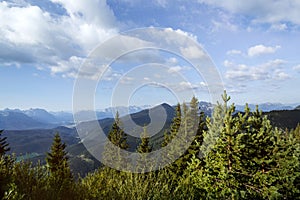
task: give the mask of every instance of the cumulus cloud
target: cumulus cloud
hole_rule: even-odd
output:
[[[289,78],[290,77],[287,73],[283,71],[282,67],[285,62],[285,61],[278,59],[276,59],[256,66],[250,66],[243,64],[236,64],[232,62],[228,61],[224,61],[224,67],[225,65],[228,69],[225,75],[226,79],[233,81],[246,81],[267,80],[285,80]]]
[[[170,74],[174,73],[178,73],[184,70],[188,70],[191,68],[187,66],[172,66],[174,67],[169,67],[168,72],[168,73],[172,73]]]
[[[261,44],[259,45],[257,45],[249,48],[248,51],[248,56],[252,57],[257,56],[264,54],[270,54],[275,53],[278,49],[282,48],[278,45],[273,47],[269,46],[265,46]]]
[[[252,17],[254,20],[254,22],[259,22],[276,23],[284,21],[288,21],[295,24],[300,24],[300,2],[291,0],[263,0],[265,1],[257,0],[244,1],[228,0],[221,0],[223,1],[215,0],[198,0],[198,2],[203,3],[217,7],[220,7],[232,13],[243,14]]]
[[[56,13],[55,9],[50,9],[46,6],[42,7],[36,6],[28,2],[22,1],[24,3],[9,3],[5,1],[0,2],[0,64],[5,65],[12,65],[28,63],[40,69],[44,69],[48,70],[53,74],[59,74],[65,77],[75,77],[80,66],[93,49],[93,56],[97,56],[96,65],[99,66],[106,65],[106,61],[111,61],[118,56],[122,55],[117,62],[126,62],[130,61],[146,63],[153,62],[165,63],[167,61],[160,54],[152,50],[151,54],[146,51],[136,51],[128,53],[131,50],[145,47],[152,48],[154,41],[162,42],[162,38],[166,38],[162,47],[164,47],[171,41],[178,41],[178,45],[183,48],[177,51],[182,53],[189,58],[198,58],[204,55],[201,49],[197,49],[195,46],[189,47],[189,44],[197,40],[196,36],[178,29],[166,28],[159,31],[154,31],[152,36],[150,30],[143,35],[141,30],[140,35],[119,35],[118,38],[106,45],[102,43],[102,49],[97,52],[99,48],[95,49],[100,43],[118,34],[120,24],[116,19],[113,12],[107,4],[105,0],[90,0],[74,2],[70,0],[52,0],[46,3],[57,6],[61,8],[61,13]],[[102,67],[98,67],[94,73],[92,73],[93,67],[89,67],[81,74],[85,76],[91,75],[91,79],[96,79],[96,75],[100,73]],[[171,58],[168,62],[176,67],[169,70],[173,71],[178,71],[177,62],[177,58]],[[178,35],[189,37],[191,40],[184,41],[179,39]],[[165,1],[158,1],[162,3]]]
[[[190,46],[186,47],[183,47],[180,49],[183,56],[184,56],[189,59],[198,59],[205,58],[206,56],[205,52],[201,49],[195,46]]]
[[[274,75],[274,79],[277,80],[285,80],[291,77],[289,76],[291,75],[289,75],[285,72],[279,69],[277,69],[276,71],[275,69]]]
[[[178,92],[180,92],[190,90],[207,90],[207,86],[208,87],[206,83],[205,82],[193,83],[192,83],[188,81],[183,81],[181,82],[176,84],[176,87],[175,87]]]
[[[48,67],[53,74],[58,73],[71,73],[67,76],[74,74],[74,68],[73,63],[77,66],[80,59],[88,54],[88,52],[100,42],[117,33],[116,22],[114,15],[110,8],[106,5],[106,1],[98,0],[91,0],[74,2],[66,0],[52,0],[52,3],[59,4],[65,9],[67,13],[58,15],[50,10],[41,9],[40,7],[32,5],[23,1],[23,3],[13,3],[4,1],[0,2],[0,62],[6,64],[21,63],[29,63],[40,67]]]
[[[182,67],[180,66],[176,66],[174,67],[170,67],[168,70],[169,73],[177,73],[181,71],[182,69]]]

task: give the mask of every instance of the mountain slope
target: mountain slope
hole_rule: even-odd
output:
[[[43,154],[48,151],[52,143],[53,138],[56,132],[60,132],[59,133],[62,139],[67,145],[71,145],[79,142],[76,131],[74,129],[70,129],[65,127],[59,127],[52,129],[45,129],[23,130],[4,130],[4,133],[11,148],[10,152],[14,152],[18,155],[21,154],[32,153]]]
[[[20,112],[13,111],[7,110],[3,110],[5,111],[0,111],[0,131],[1,129],[10,130],[23,130],[39,128],[45,127],[49,127],[49,124],[44,123],[37,121],[26,115]]]
[[[161,130],[151,129],[156,127],[154,126],[150,127],[148,131],[154,133],[158,133],[153,136],[153,140],[157,139],[162,137],[165,129],[169,127],[173,118],[175,111],[173,107],[167,104],[162,104],[150,109],[143,110],[139,112],[128,115],[120,118],[121,121],[124,126],[124,130],[129,134],[135,134],[139,137],[140,133],[142,133],[142,127],[147,125],[151,122],[150,113],[153,117],[152,120],[158,120],[162,119],[161,121],[164,122],[162,116],[162,112],[165,112],[165,123],[162,124]],[[98,130],[97,124],[93,121],[86,122],[82,122],[76,127],[80,132],[86,135],[81,135],[81,139],[85,139],[91,141],[95,141],[101,137],[97,130]],[[98,120],[98,123],[106,135],[109,133],[112,124],[115,119],[109,118],[105,118],[107,119]],[[133,151],[135,150],[139,142],[139,141],[135,136],[128,135],[128,142],[130,146],[130,150]],[[130,124],[131,119],[135,124]],[[106,141],[103,137],[100,141]],[[155,124],[157,123],[153,122]]]
[[[275,110],[293,110],[293,107],[291,106],[286,105],[279,103],[264,103],[262,104],[258,104],[258,108],[264,112],[269,112]],[[236,105],[236,110],[240,111],[244,111],[244,109],[245,105]],[[256,104],[248,104],[248,105],[251,110],[255,110],[256,108]]]
[[[279,128],[286,129],[294,129],[300,122],[300,110],[283,110],[281,111],[274,111],[263,113],[265,114],[269,117],[268,118],[271,122],[271,124]]]
[[[54,124],[59,122],[56,117],[45,110],[43,109],[39,109],[38,108],[34,109],[24,110],[23,113],[35,120],[38,121],[45,123],[47,123]]]

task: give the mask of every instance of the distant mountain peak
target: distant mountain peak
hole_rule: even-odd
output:
[[[296,107],[295,110],[300,110],[300,105]]]
[[[167,103],[163,103],[161,104],[156,106],[153,108],[160,106],[165,107],[163,108],[168,108],[173,107]]]

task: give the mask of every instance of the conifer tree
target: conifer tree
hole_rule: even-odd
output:
[[[12,180],[12,170],[14,162],[13,161],[9,156],[5,155],[10,149],[7,142],[6,141],[7,138],[5,137],[2,138],[1,136],[3,132],[3,130],[0,130],[0,199],[2,199],[4,195],[5,191],[7,191]]]
[[[47,163],[47,169],[49,170],[50,174],[48,181],[49,185],[49,190],[53,191],[49,193],[49,197],[46,198],[55,199],[72,199],[71,195],[74,193],[74,182],[73,178],[68,162],[67,152],[65,151],[66,145],[65,143],[62,143],[59,133],[56,133],[54,137],[50,152],[47,153],[46,161]]]
[[[2,133],[3,135],[3,130],[0,130],[0,157],[4,156],[6,153],[7,152],[10,150],[9,145],[6,141],[7,137],[5,137],[1,138]]]
[[[128,149],[129,147],[128,143],[127,142],[127,136],[123,130],[122,130],[120,126],[121,126],[121,123],[118,111],[116,114],[115,120],[110,131],[108,135],[109,140],[115,145],[121,148],[122,149]]]
[[[118,163],[116,164],[120,166],[119,167],[126,165],[128,160],[126,159],[124,153],[123,155],[121,149],[126,150],[129,148],[129,144],[127,142],[127,136],[120,126],[121,126],[121,122],[120,119],[119,114],[117,111],[114,122],[108,135],[108,138],[111,143],[117,147],[117,149],[113,147],[107,143],[105,146],[103,154],[103,158],[107,164]]]
[[[204,119],[204,114],[199,115],[199,109],[198,102],[197,98],[193,97],[190,102],[188,107],[185,103],[182,106],[181,122],[178,127],[177,132],[179,139],[172,150],[169,154],[174,154],[175,156],[179,149],[181,152],[184,148],[185,152],[178,158],[177,158],[175,162],[170,165],[166,168],[168,175],[169,173],[170,184],[173,184],[172,190],[179,186],[184,179],[185,179],[184,174],[188,167],[188,163],[191,161],[192,157],[199,153],[201,144],[203,139],[203,131],[205,124]]]
[[[269,120],[257,109],[252,114],[247,104],[245,108],[245,113],[240,113],[234,116],[235,106],[231,105],[228,109],[224,106],[224,110],[217,115],[218,117],[209,122],[208,127],[215,128],[212,130],[219,130],[217,138],[215,135],[210,136],[208,141],[214,141],[204,156],[205,165],[199,167],[199,158],[194,157],[190,165],[193,171],[193,180],[195,184],[207,198],[215,198],[219,199],[228,198],[236,199],[245,198],[263,199],[270,198],[275,199],[279,198],[290,199],[297,189],[292,184],[296,184],[295,179],[297,173],[294,173],[299,165],[291,163],[297,163],[294,155],[300,155],[295,151],[290,149],[291,145],[283,146],[287,143],[280,138],[282,134],[279,130],[272,127]],[[224,93],[223,97],[225,105],[229,99]],[[224,115],[223,118],[220,116],[223,111]],[[212,133],[209,130],[206,134]],[[218,125],[220,129],[215,129]],[[294,156],[287,156],[291,154]]]
[[[152,151],[152,148],[150,144],[149,137],[147,132],[147,128],[145,127],[143,127],[143,132],[141,134],[141,142],[137,149],[137,152],[140,153],[148,153]]]
[[[57,132],[54,137],[53,143],[51,147],[51,151],[47,153],[47,155],[46,159],[48,168],[51,173],[55,173],[61,170],[63,170],[69,168],[68,165],[68,163],[67,152],[65,151],[66,145],[65,143],[62,143],[60,136]]]
[[[143,126],[143,131],[141,134],[141,141],[138,147],[137,146],[137,151],[139,154],[137,161],[137,172],[144,172],[144,169],[147,167],[151,166],[153,163],[150,159],[147,153],[149,153],[152,151],[152,147],[150,143],[149,137],[146,126],[144,128]]]
[[[164,139],[162,145],[162,147],[166,146],[174,137],[177,133],[180,127],[181,121],[181,107],[180,103],[178,103],[175,109],[175,115],[170,126],[170,129],[166,131],[164,135]]]
[[[199,139],[200,139],[199,136],[201,137],[202,133],[199,129],[199,114],[198,99],[195,97],[193,97],[190,102],[189,106],[183,106],[183,116],[181,126],[179,130],[180,134],[182,137],[179,145],[183,148],[185,147],[182,145],[189,145],[188,149],[173,163],[173,171],[175,172],[176,176],[181,176],[186,168],[187,168],[189,162],[193,155],[191,154],[196,153],[192,149],[196,147],[192,145],[194,141],[196,143],[201,141],[195,141]],[[198,132],[198,130],[201,135],[197,136]]]

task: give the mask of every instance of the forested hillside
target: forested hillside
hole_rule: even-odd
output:
[[[176,160],[166,167],[154,165],[144,166],[140,164],[129,166],[133,163],[121,156],[121,151],[115,152],[107,146],[103,154],[107,163],[112,162],[118,163],[120,168],[135,169],[130,172],[121,171],[100,165],[96,171],[78,179],[72,174],[67,154],[67,147],[62,141],[59,134],[55,135],[51,148],[45,159],[46,165],[41,164],[33,167],[29,162],[16,162],[15,158],[7,154],[9,146],[4,134],[0,134],[0,198],[5,199],[297,199],[300,195],[300,126],[290,130],[274,127],[266,115],[257,109],[252,113],[246,104],[243,113],[236,113],[234,104],[229,104],[230,98],[224,93],[223,98],[224,102],[217,105],[211,117],[206,117],[199,111],[197,98],[193,98],[188,105],[177,105],[170,127],[163,133],[161,147],[171,146],[166,156],[161,157],[162,161]],[[120,127],[121,119],[117,116],[110,129],[108,137],[113,144],[124,150],[133,150],[128,141],[128,136]],[[154,151],[155,144],[149,139],[146,126],[143,128],[142,137],[134,151],[140,153],[145,160],[149,152]],[[177,158],[176,153],[181,151],[184,142],[192,139],[184,153]],[[149,172],[150,168],[157,169]],[[77,154],[73,150],[70,154]]]

